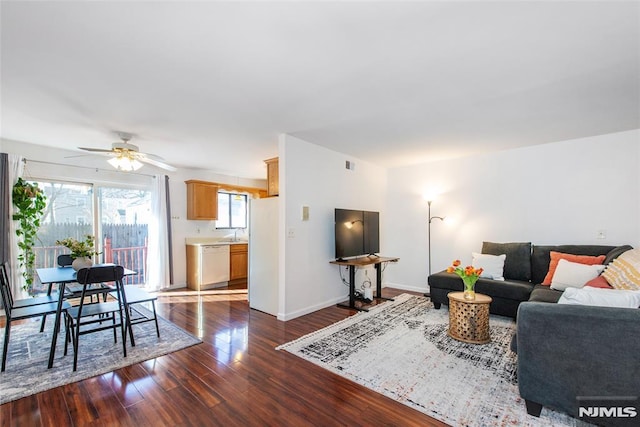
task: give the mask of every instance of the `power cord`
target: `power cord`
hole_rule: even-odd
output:
[[[349,281],[344,278],[343,273],[341,268],[339,268],[339,272],[341,280],[344,285],[348,287],[350,286]],[[345,272],[348,272],[349,268],[348,266],[344,266],[345,268]]]
[[[369,279],[368,275],[368,271],[366,268],[364,271],[366,276],[362,283],[361,287],[359,288],[363,291],[360,293],[360,297],[366,302],[369,303],[373,301],[372,299],[373,293],[371,290],[372,286],[371,280]],[[368,292],[367,293],[368,288],[370,291]]]

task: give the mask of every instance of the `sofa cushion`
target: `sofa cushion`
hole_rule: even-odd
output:
[[[484,279],[480,278],[476,284],[475,289],[476,292],[497,298],[501,298],[519,301],[526,301],[528,300],[533,287],[528,281],[517,281],[513,280],[497,281],[489,279]]]
[[[475,286],[475,291],[495,298],[501,298],[519,301],[527,301],[533,287],[529,282],[523,281],[498,281],[490,279],[479,278]],[[448,291],[463,291],[463,280],[454,273],[448,273],[444,271],[429,276],[428,282],[431,289],[444,289]]]
[[[594,256],[569,254],[554,251],[550,251],[550,260],[548,272],[543,281],[542,284],[547,285],[551,285],[554,274],[558,266],[559,260],[564,260],[576,263],[590,265],[603,264],[606,257],[605,255]]]
[[[527,281],[531,280],[531,242],[515,242],[505,243],[483,242],[482,253],[486,254],[497,255],[506,254],[504,266],[504,279],[511,280]]]
[[[627,290],[640,290],[640,249],[634,249],[625,252],[615,259],[612,263],[608,265],[603,275],[607,281],[613,288]]]
[[[562,295],[562,291],[557,291],[552,289],[547,286],[541,285],[536,285],[530,295],[529,301],[535,302],[539,302],[556,303]]]
[[[531,283],[538,284],[542,283],[549,269],[550,259],[550,252],[553,251],[570,254],[595,256],[607,254],[615,248],[614,246],[594,245],[556,245],[558,246],[533,245],[531,260]]]
[[[564,290],[568,288],[583,288],[587,282],[599,276],[606,266],[600,264],[592,265],[588,265],[580,263],[576,263],[561,259],[559,262],[551,283],[551,288],[557,290]]]

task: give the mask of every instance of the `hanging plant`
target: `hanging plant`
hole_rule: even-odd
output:
[[[23,274],[24,280],[23,289],[27,290],[31,289],[33,282],[33,273],[35,261],[35,254],[33,250],[37,237],[36,235],[40,226],[40,221],[43,215],[46,205],[46,197],[36,183],[30,183],[20,178],[13,187],[12,196],[13,204],[16,208],[12,217],[14,220],[19,222],[19,227],[15,230],[19,240],[18,245],[21,252],[17,256],[20,266],[24,268]]]

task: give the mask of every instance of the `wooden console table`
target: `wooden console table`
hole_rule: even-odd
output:
[[[381,264],[392,262],[396,262],[400,259],[396,257],[365,256],[356,258],[341,260],[330,261],[331,264],[349,267],[349,300],[348,304],[341,303],[336,305],[345,308],[354,309],[360,311],[369,311],[365,308],[361,307],[356,307],[355,302],[355,272],[357,267],[365,267],[370,265],[374,265],[376,272],[376,294],[373,299],[380,299],[393,300],[389,298],[383,298],[381,295],[382,282],[381,273],[382,275]]]

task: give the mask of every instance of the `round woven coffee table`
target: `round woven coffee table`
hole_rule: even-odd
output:
[[[475,300],[465,300],[463,292],[453,292],[448,294],[449,304],[449,324],[448,335],[457,340],[469,343],[478,344],[484,344],[490,342],[489,319],[489,306],[492,298],[486,295],[475,293]]]

